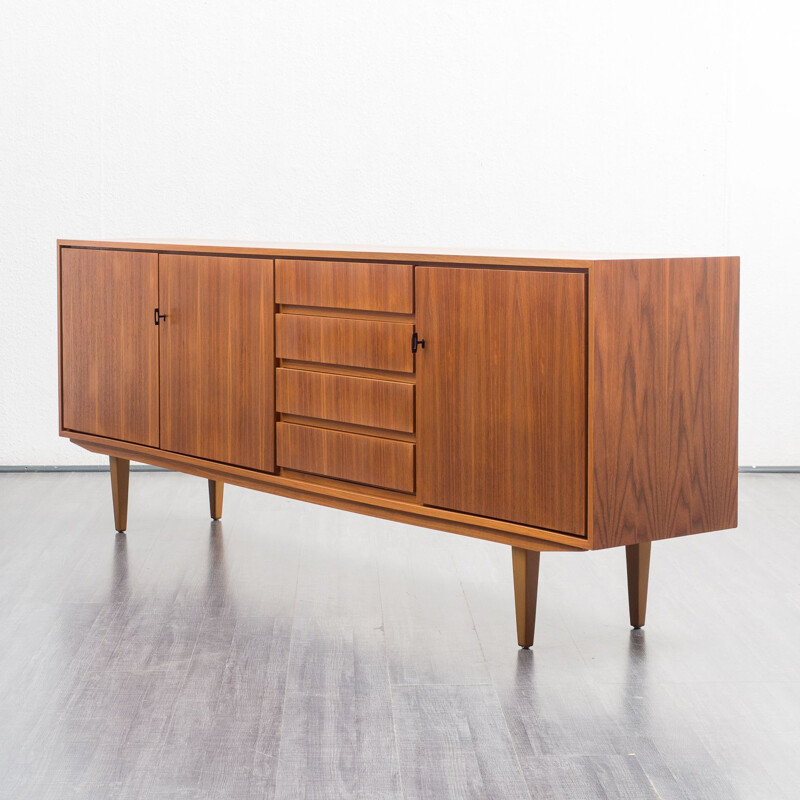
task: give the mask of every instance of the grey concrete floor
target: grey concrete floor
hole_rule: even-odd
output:
[[[542,555],[536,649],[522,652],[515,644],[510,552],[508,547],[372,519],[226,486],[224,521],[208,521],[206,481],[173,473],[132,473],[128,535],[114,534],[108,476],[102,473],[0,474],[0,797],[5,798],[575,798],[797,798],[800,789],[800,475],[741,475],[739,529],[654,544],[647,627],[634,633],[627,625],[624,551]]]

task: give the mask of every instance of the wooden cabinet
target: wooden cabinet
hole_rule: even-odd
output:
[[[631,625],[643,625],[651,541],[737,525],[738,258],[663,259],[337,252],[264,247],[201,246],[63,241],[59,244],[61,434],[87,449],[110,456],[116,528],[125,529],[129,459],[134,459],[208,478],[211,516],[222,515],[222,486],[227,482],[349,510],[512,545],[519,643],[532,643],[540,551],[626,546]]]

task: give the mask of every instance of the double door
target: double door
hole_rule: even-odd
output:
[[[272,259],[198,256],[142,252],[65,248],[61,258],[62,426],[65,430],[87,433],[264,471],[274,470],[273,263]]]

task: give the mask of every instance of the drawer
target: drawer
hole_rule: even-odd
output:
[[[413,266],[409,264],[292,260],[276,260],[276,303],[286,304],[413,314]]]
[[[291,314],[277,314],[276,319],[276,353],[279,358],[329,364],[351,366],[410,373],[415,369],[411,349],[412,323],[404,323]]]
[[[277,462],[279,466],[309,473],[410,493],[414,491],[414,445],[407,442],[325,429],[319,427],[280,422],[276,425]]]
[[[414,386],[410,383],[348,376],[294,369],[279,368],[277,372],[276,393],[277,410],[283,413],[404,432],[414,432]]]

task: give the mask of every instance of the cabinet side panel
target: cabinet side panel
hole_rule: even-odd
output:
[[[593,407],[594,547],[610,547],[736,526],[738,371],[738,258],[601,262],[594,266],[594,402]]]
[[[159,443],[158,352],[158,331],[153,322],[153,310],[158,303],[158,284],[157,255],[153,253],[62,248],[60,278],[62,426],[65,430],[76,431],[157,447]]]
[[[669,412],[669,457],[664,478],[667,483],[666,529],[673,535],[731,528],[737,526],[738,448],[738,381],[739,259],[710,259],[671,262],[669,274],[669,340],[667,397]],[[680,501],[689,497],[688,505]]]

